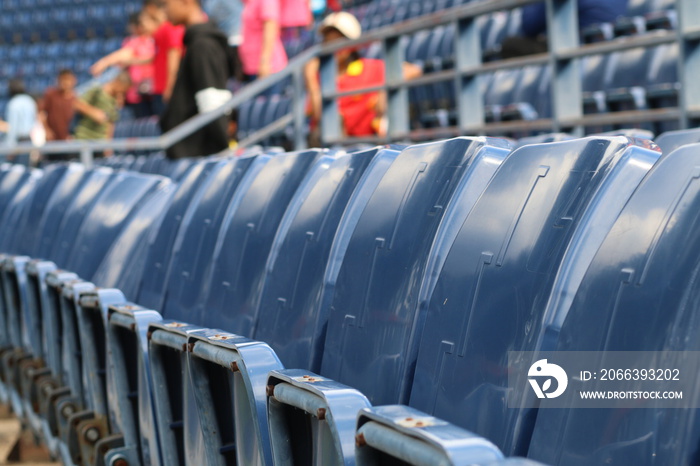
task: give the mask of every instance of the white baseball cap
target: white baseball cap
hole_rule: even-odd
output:
[[[319,31],[322,33],[329,28],[333,28],[337,30],[347,38],[352,40],[360,38],[362,31],[361,25],[354,15],[347,12],[335,12],[327,16],[320,25]]]

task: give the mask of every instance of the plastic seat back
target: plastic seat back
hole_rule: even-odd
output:
[[[690,129],[686,130],[679,130],[666,132],[658,136],[655,141],[662,150],[664,154],[668,154],[684,145],[693,144],[700,142],[700,129]]]
[[[700,146],[696,144],[681,148],[662,158],[635,192],[599,250],[585,276],[566,318],[561,323],[557,351],[698,351],[698,325],[696,317],[698,258],[700,254],[700,182]],[[579,409],[581,402],[572,398],[568,409],[543,409],[539,411],[528,456],[547,463],[572,465],[595,464],[633,465],[638,464],[693,464],[697,458],[697,447],[700,437],[697,409],[661,409],[654,400],[641,400],[639,408]],[[666,358],[659,352],[659,360],[649,362],[653,367],[672,368],[682,363],[670,353]],[[577,390],[582,387],[572,378],[570,389]],[[604,361],[590,361],[594,367]],[[597,383],[591,390],[600,389]],[[680,244],[684,252],[678,254]]]
[[[69,239],[73,245],[67,258],[65,268],[88,280],[92,277],[103,258],[105,253],[133,215],[137,206],[143,201],[145,197],[160,187],[163,182],[167,182],[164,178],[156,176],[120,172],[115,175],[114,181],[104,188],[100,193],[91,209],[87,214],[77,234]]]
[[[320,372],[323,376],[359,389],[374,403],[393,403],[405,400],[415,352],[412,342],[419,325],[416,309],[417,296],[434,236],[451,197],[464,173],[473,168],[482,153],[508,153],[506,143],[498,140],[460,138],[441,142],[411,146],[403,150],[391,166],[367,203],[347,244],[347,248],[342,264],[331,264],[339,269],[333,295],[328,300],[328,325]]]
[[[378,153],[377,148],[342,156],[333,161],[324,175],[309,192],[297,198],[296,205],[292,204],[285,215],[272,248],[268,262],[264,288],[260,296],[258,322],[253,337],[269,344],[287,367],[309,368],[319,364],[320,354],[317,348],[322,338],[325,320],[320,313],[320,298],[323,291],[323,279],[332,244],[346,207],[356,187],[362,188],[363,176],[367,171],[385,170],[397,153],[389,150]],[[375,155],[380,159],[372,162]]]
[[[108,250],[92,278],[95,285],[104,288],[117,288],[130,300],[134,297],[141,284],[148,276],[148,261],[162,231],[170,226],[167,222],[170,218],[172,207],[181,191],[177,185],[168,180],[163,180],[155,191],[146,198],[142,205],[136,207],[137,210]]]
[[[182,225],[174,244],[161,307],[161,313],[171,318],[187,320],[195,315],[191,311],[205,299],[204,291],[207,266],[212,258],[217,238],[228,207],[241,183],[248,179],[247,183],[260,171],[271,158],[270,156],[230,158],[215,169],[199,190],[183,218]],[[151,288],[149,281],[140,289],[139,302],[153,302],[159,299],[157,295],[163,291],[158,288]]]
[[[264,276],[266,262],[277,228],[292,198],[316,160],[323,153],[316,150],[278,155],[270,160],[238,198],[231,203],[216,243],[206,282],[208,291],[204,309],[199,308],[194,320],[184,319],[190,322],[212,328],[218,328],[248,337],[252,335],[258,312],[252,305],[252,299],[260,290]]]
[[[69,257],[71,250],[75,243],[75,238],[86,216],[97,200],[102,190],[111,184],[117,176],[110,168],[97,168],[87,174],[86,179],[82,181],[72,197],[64,212],[48,210],[47,215],[43,220],[44,226],[42,233],[43,240],[39,253],[39,257],[53,261],[60,267],[65,267]],[[61,207],[64,202],[60,202],[56,207]],[[44,236],[48,233],[53,233],[53,236]],[[55,239],[49,241],[50,237]]]
[[[130,300],[140,296],[139,304],[152,309],[161,309],[164,288],[173,246],[185,214],[191,204],[195,199],[198,189],[206,180],[219,161],[212,159],[206,159],[192,164],[177,185],[177,189],[161,220],[161,225],[152,241],[152,245],[147,252],[148,256],[144,263],[143,287],[148,290],[153,290],[149,293],[141,293],[138,287],[132,289],[130,294],[121,289]]]
[[[535,351],[543,317],[559,266],[572,244],[581,245],[574,259],[590,257],[596,250],[595,238],[601,241],[624,204],[660,153],[633,144],[626,138],[588,138],[549,144],[524,146],[514,152],[506,159],[461,227],[452,245],[443,252],[446,257],[428,304],[410,400],[411,406],[446,420],[491,440],[507,454],[519,453],[529,439],[524,411],[506,409],[508,351]],[[581,236],[591,239],[593,245],[577,238],[577,229],[582,223],[589,227]],[[605,195],[616,196],[616,203],[606,200]]]

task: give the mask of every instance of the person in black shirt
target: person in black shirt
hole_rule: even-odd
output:
[[[208,21],[199,0],[164,0],[165,8],[169,21],[176,25],[186,25],[184,40],[185,53],[181,62],[171,98],[160,120],[161,129],[165,132],[200,113],[204,113],[216,109],[231,98],[231,92],[226,89],[227,80],[232,74],[232,64],[228,54],[228,44],[226,35]],[[173,159],[211,155],[227,149],[229,144],[227,135],[228,119],[227,115],[223,115],[171,147],[167,151],[167,156]]]

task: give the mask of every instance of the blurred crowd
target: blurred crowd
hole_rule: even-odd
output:
[[[144,0],[141,11],[129,17],[129,36],[124,39],[121,48],[99,59],[89,70],[98,79],[108,70],[122,70],[78,95],[75,75],[69,68],[59,71],[55,86],[46,90],[43,96],[28,96],[20,79],[9,82],[10,99],[0,129],[9,145],[30,141],[34,144],[73,139],[108,139],[113,137],[115,124],[122,114],[132,118],[157,116],[164,132],[197,115],[216,109],[230,99],[233,80],[245,84],[283,70],[288,62],[282,39],[313,30],[324,43],[361,37],[362,29],[358,19],[343,10],[342,0]],[[386,135],[386,93],[369,92],[338,98],[338,106],[344,136],[361,137]],[[336,86],[339,92],[379,86],[384,83],[385,69],[383,60],[363,58],[357,46],[336,51],[337,74]],[[206,125],[168,150],[170,159],[216,153],[228,148],[235,136],[236,114],[232,112]],[[504,57],[546,52],[544,4],[533,4],[524,9],[524,35],[504,42]],[[318,58],[307,63],[304,72],[308,101],[310,144],[320,145],[319,128],[322,108]],[[609,20],[624,13],[628,0],[579,0],[579,19],[583,26],[591,22]],[[407,81],[423,74],[420,67],[404,62],[403,76]],[[282,92],[274,87],[267,93]]]

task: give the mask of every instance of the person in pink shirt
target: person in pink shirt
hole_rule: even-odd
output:
[[[281,0],[281,28],[288,28],[307,27],[311,24],[312,18],[310,0]]]
[[[98,60],[91,68],[91,73],[96,76],[101,74],[108,68],[112,66],[122,66],[127,68],[133,84],[125,96],[125,103],[132,111],[136,118],[149,116],[154,113],[151,107],[151,95],[153,76],[153,59],[155,51],[154,41],[151,36],[152,31],[145,26],[139,13],[135,13],[129,19],[130,36],[124,39],[122,48]]]
[[[287,65],[287,56],[280,37],[281,0],[244,0],[244,7],[242,17],[242,23],[243,41],[239,48],[239,53],[245,75],[250,79],[261,78],[280,71]]]

